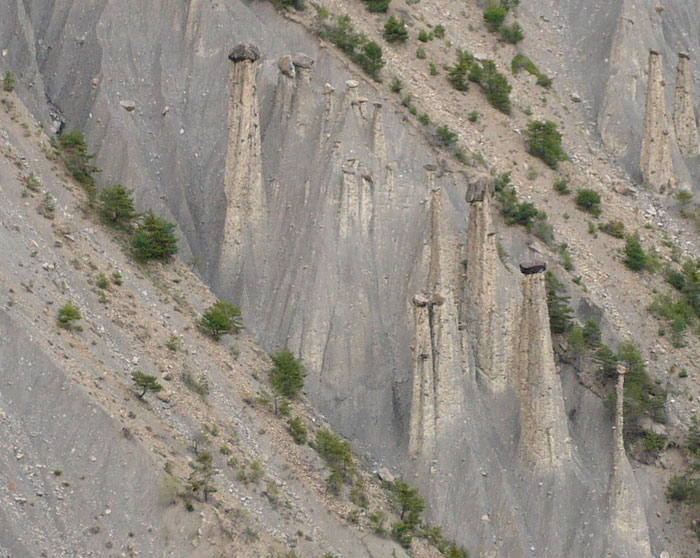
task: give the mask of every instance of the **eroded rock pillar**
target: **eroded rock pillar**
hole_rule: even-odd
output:
[[[544,271],[547,266],[543,263],[536,262],[531,264],[521,264],[520,269],[524,276],[522,284],[523,296],[519,338],[520,421],[521,429],[518,452],[519,461],[522,467],[540,473],[553,472],[565,461],[571,459],[571,441],[569,436],[561,383],[556,370],[551,340]]]
[[[692,102],[692,93],[690,61],[689,54],[679,53],[675,90],[674,113],[673,117],[676,140],[681,154],[685,157],[691,157],[700,154],[700,142],[696,120]]]
[[[672,163],[670,149],[670,132],[667,120],[665,95],[664,90],[665,85],[662,74],[662,57],[660,53],[650,49],[648,65],[648,82],[642,141],[641,170],[644,182],[650,188],[661,193],[670,193],[673,189]]]
[[[616,408],[613,438],[613,452],[612,469],[609,493],[610,520],[612,535],[611,547],[615,550],[615,556],[622,558],[652,558],[647,522],[641,503],[638,485],[625,451],[623,434],[624,426],[624,386],[626,370],[624,366],[617,365],[618,379],[616,387]]]
[[[266,198],[262,178],[260,126],[259,122],[256,80],[257,62],[260,56],[258,49],[251,44],[242,44],[233,48],[229,55],[232,65],[229,82],[230,94],[228,117],[229,137],[225,164],[224,187],[226,202],[226,214],[222,247],[222,260],[229,265],[235,258],[241,245],[252,229],[263,224],[266,218]]]

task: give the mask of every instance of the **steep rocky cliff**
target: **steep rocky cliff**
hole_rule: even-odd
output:
[[[612,424],[598,386],[586,382],[573,365],[555,362],[542,273],[518,275],[518,263],[543,256],[557,269],[558,254],[522,230],[505,226],[495,212],[492,179],[479,164],[465,170],[416,125],[388,91],[389,76],[415,62],[411,48],[388,50],[384,84],[368,82],[348,60],[308,31],[309,16],[282,17],[268,3],[227,0],[160,3],[141,0],[130,4],[1,0],[4,17],[0,23],[2,66],[14,69],[18,95],[47,127],[59,122],[85,130],[104,183],[120,182],[135,190],[136,202],[178,222],[181,254],[218,296],[242,305],[246,330],[267,351],[287,346],[308,366],[307,395],[316,408],[360,449],[414,481],[429,504],[427,515],[477,555],[494,557],[647,556],[675,545],[655,511],[668,511],[659,485],[642,492]],[[475,154],[483,150],[494,174],[512,161],[519,193],[538,202],[551,198],[550,171],[528,157],[520,136],[527,112],[562,120],[571,161],[561,166],[577,187],[595,180],[609,205],[631,230],[645,230],[636,206],[623,193],[636,187],[615,158],[636,178],[667,194],[675,182],[689,187],[694,174],[692,61],[700,56],[700,45],[682,44],[692,63],[678,74],[676,102],[671,99],[676,43],[698,18],[695,8],[667,2],[668,19],[657,21],[652,4],[538,1],[521,3],[523,28],[534,36],[543,18],[563,27],[553,30],[566,62],[549,104],[525,82],[515,83],[516,114],[512,120],[470,97],[456,97],[441,85],[424,86],[425,71],[405,77],[419,99],[452,125]],[[650,348],[656,327],[634,314],[655,288],[616,269],[616,248],[585,232],[587,216],[572,218],[552,199],[551,214],[559,240],[568,242],[580,259],[574,297],[580,316],[605,310],[604,335],[612,342],[633,335]],[[466,27],[482,25],[477,4],[443,3],[420,7],[425,18],[447,13],[450,36],[464,44],[466,32],[483,49],[494,48],[495,39]],[[466,107],[478,106],[484,123],[467,129]],[[377,38],[383,24],[377,18],[355,14]],[[677,402],[670,420],[679,425],[693,409]],[[586,98],[580,114],[569,99],[574,88]],[[356,10],[360,2],[328,2],[329,9]],[[499,45],[498,64],[508,63],[515,51]],[[665,352],[658,362],[659,374],[674,362]],[[659,49],[666,62],[654,54],[645,75],[649,47]],[[683,236],[685,253],[693,253],[695,242]],[[601,135],[603,147],[587,137],[591,129]],[[343,549],[352,556],[353,534]]]

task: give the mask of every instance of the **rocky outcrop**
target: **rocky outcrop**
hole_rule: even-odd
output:
[[[260,127],[258,109],[256,76],[257,64],[260,54],[255,46],[248,44],[239,44],[230,51],[229,58],[232,62],[229,79],[228,128],[229,132],[224,174],[224,190],[226,202],[225,220],[221,248],[221,261],[227,263],[219,271],[218,284],[223,285],[232,283],[236,275],[240,273],[240,245],[247,240],[253,243],[252,237],[256,228],[261,226],[266,219],[266,197],[262,177],[262,161]]]
[[[517,355],[520,387],[520,423],[521,429],[518,447],[518,458],[521,467],[540,473],[554,472],[563,462],[571,459],[571,449],[561,383],[555,365],[550,332],[544,274],[540,273],[524,274],[522,282],[523,297],[520,327],[518,334],[520,341]]]
[[[673,191],[673,172],[670,145],[671,140],[667,119],[665,94],[664,90],[665,84],[662,74],[662,56],[658,51],[650,50],[648,64],[648,75],[647,92],[642,141],[641,164],[642,177],[645,184],[652,189],[660,193],[667,193]]]
[[[624,385],[626,370],[624,366],[618,364],[617,371],[615,426],[613,428],[613,461],[609,492],[610,523],[612,528],[609,549],[609,555],[618,558],[652,558],[648,528],[636,480],[625,451],[623,434],[624,424]]]
[[[674,113],[673,118],[676,141],[681,154],[685,157],[692,157],[700,154],[700,142],[695,114],[692,101],[692,86],[690,64],[690,56],[685,53],[679,53],[675,90]]]

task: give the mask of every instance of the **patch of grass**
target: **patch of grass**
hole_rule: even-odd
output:
[[[541,73],[535,64],[526,56],[520,53],[515,55],[511,62],[511,70],[513,75],[517,75],[523,69],[532,75],[536,76],[537,79],[536,84],[546,88],[551,87],[552,80],[545,74]]]
[[[604,233],[609,235],[615,238],[624,238],[624,222],[617,220],[613,220],[599,225],[599,230]]]
[[[204,399],[210,393],[210,386],[207,378],[205,374],[201,374],[197,379],[189,370],[185,370],[182,375],[182,380],[185,386],[191,391],[195,393]]]
[[[307,430],[303,423],[302,419],[299,417],[295,417],[288,420],[288,431],[295,443],[299,445],[303,445],[307,443],[308,435]]]
[[[569,184],[569,180],[563,177],[559,177],[554,181],[553,188],[555,192],[561,195],[567,195],[570,193]]]

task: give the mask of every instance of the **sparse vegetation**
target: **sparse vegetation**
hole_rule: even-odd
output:
[[[498,31],[505,19],[508,10],[504,7],[498,4],[489,4],[483,12],[483,19],[489,31],[494,32]]]
[[[403,85],[400,79],[396,76],[394,76],[390,84],[390,90],[394,93],[398,94],[402,91]]]
[[[330,41],[346,54],[354,62],[364,69],[367,74],[375,80],[379,80],[379,72],[385,64],[382,54],[382,48],[374,41],[370,41],[364,34],[356,32],[347,15],[337,16],[330,20],[326,14],[319,13],[317,20],[317,31],[319,36]]]
[[[624,264],[631,270],[639,272],[645,269],[648,264],[648,257],[641,245],[641,241],[637,233],[633,235],[628,235],[624,249]]]
[[[156,377],[138,371],[132,372],[131,378],[135,388],[142,391],[138,394],[139,399],[143,398],[147,392],[157,393],[162,390],[162,386],[158,381]]]
[[[56,207],[55,203],[55,199],[51,193],[45,192],[37,208],[38,213],[49,220],[53,220],[55,216],[55,211]]]
[[[470,81],[479,84],[490,104],[502,112],[510,115],[510,100],[509,96],[511,89],[506,77],[498,71],[494,62],[490,60],[478,61],[470,52],[457,48],[457,60],[453,66],[447,67],[448,75],[448,80],[453,87],[460,91],[468,91]]]
[[[15,88],[15,81],[12,72],[8,70],[5,75],[3,82],[3,90],[6,92],[13,92]]]
[[[241,311],[239,307],[225,301],[218,301],[203,313],[200,324],[203,330],[215,340],[219,340],[222,335],[229,333],[238,333],[242,328]]]
[[[517,75],[523,69],[532,75],[536,76],[537,79],[536,84],[546,88],[551,87],[552,80],[545,74],[541,73],[535,64],[526,56],[520,53],[515,55],[511,62],[511,70],[513,75]]]
[[[624,222],[617,220],[613,220],[599,225],[599,230],[604,233],[609,235],[615,238],[624,238]]]
[[[293,399],[297,397],[303,388],[306,371],[300,360],[298,360],[290,350],[285,348],[272,355],[273,367],[270,372],[270,383],[274,392],[278,395],[286,398]]]
[[[58,319],[57,319],[59,327],[71,331],[73,330],[78,331],[82,331],[82,327],[76,323],[83,318],[78,308],[74,306],[71,302],[68,302],[59,309],[58,314]]]
[[[327,485],[331,493],[338,494],[343,483],[350,483],[355,473],[355,464],[352,457],[350,445],[347,441],[342,440],[338,435],[326,429],[319,429],[316,434],[314,447],[326,462],[331,471],[327,481]]]
[[[531,121],[525,134],[528,150],[530,154],[541,159],[546,164],[552,168],[556,169],[559,162],[568,159],[561,145],[562,136],[557,130],[556,122],[548,121]]]
[[[521,26],[516,22],[511,25],[501,25],[499,32],[500,36],[500,40],[510,44],[516,44],[524,39],[524,34]]]
[[[307,441],[308,433],[307,435],[307,430],[303,423],[302,419],[299,417],[295,417],[288,420],[288,431],[295,443],[299,445],[304,445]]]
[[[404,21],[393,16],[390,16],[384,26],[383,36],[386,41],[390,43],[396,43],[400,42],[402,43],[406,41],[408,37],[408,31]]]
[[[374,13],[383,13],[387,12],[391,0],[363,0],[369,12]]]
[[[569,182],[567,179],[560,177],[555,180],[553,187],[555,192],[561,195],[567,195],[571,192],[568,186]]]
[[[184,385],[191,391],[195,393],[204,399],[210,393],[210,386],[206,375],[201,374],[197,380],[189,370],[185,370],[183,373],[182,378]]]
[[[166,260],[178,252],[177,241],[174,233],[175,225],[163,219],[156,217],[151,210],[145,214],[141,224],[132,237],[132,245],[135,258],[141,261],[155,260]]]
[[[82,132],[78,130],[74,130],[70,132],[65,132],[56,139],[51,140],[53,146],[56,154],[63,163],[69,173],[86,191],[90,205],[94,203],[97,192],[96,182],[93,174],[100,172],[96,166],[92,165],[91,160],[96,156],[88,152],[88,147]]]
[[[577,190],[575,201],[577,207],[591,214],[596,217],[600,215],[600,206],[601,198],[599,193],[592,189],[585,188]]]
[[[103,222],[108,225],[115,228],[129,231],[138,215],[135,210],[132,197],[131,192],[119,184],[106,187],[99,193],[99,203],[98,212]]]
[[[457,140],[457,133],[453,131],[445,124],[437,129],[437,135],[442,145],[448,147],[453,145]]]
[[[559,334],[567,332],[570,328],[572,323],[573,310],[569,305],[570,298],[567,294],[563,283],[555,276],[553,272],[548,270],[545,275],[545,281],[547,297],[547,302],[551,334]]]

